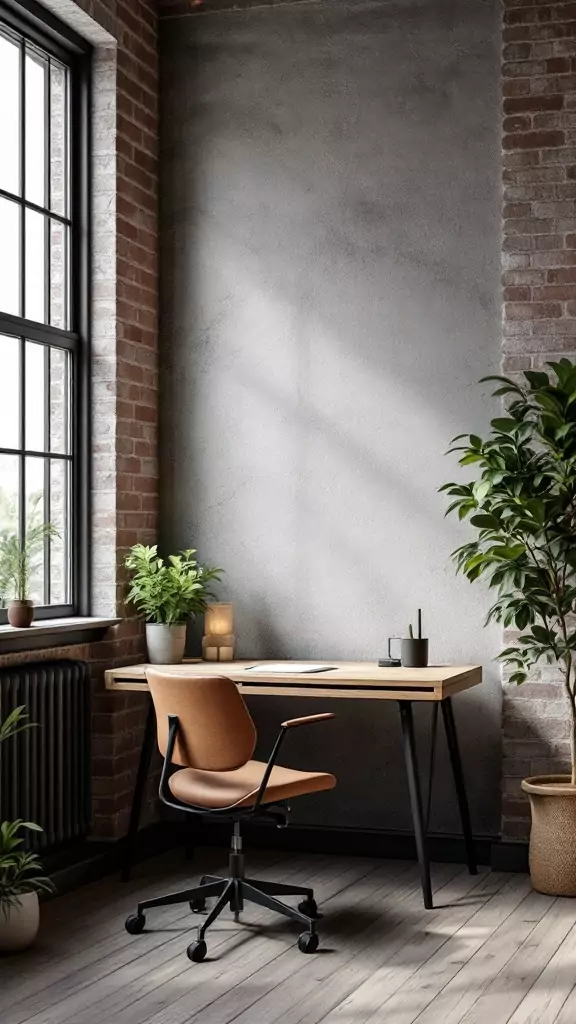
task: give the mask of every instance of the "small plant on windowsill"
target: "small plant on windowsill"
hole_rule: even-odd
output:
[[[158,555],[157,545],[149,546],[135,544],[124,561],[131,576],[128,599],[146,619],[146,636],[150,662],[154,664],[176,664],[183,660],[186,637],[186,621],[206,610],[208,597],[212,596],[208,588],[209,584],[220,579],[223,570],[216,567],[203,567],[195,560],[195,549],[187,549],[164,559]]]
[[[468,518],[476,536],[454,552],[457,569],[472,581],[485,581],[496,596],[486,618],[518,632],[515,644],[502,650],[499,658],[510,670],[509,683],[523,684],[533,668],[543,661],[556,665],[566,694],[567,734],[571,742],[571,775],[537,776],[523,781],[522,788],[530,797],[532,820],[530,863],[533,885],[540,891],[558,895],[576,895],[576,393],[576,364],[567,359],[547,364],[553,372],[525,371],[522,384],[504,377],[484,378],[499,382],[494,396],[505,396],[509,402],[506,414],[491,420],[491,434],[485,439],[470,433],[455,439],[461,467],[473,466],[479,471],[476,481],[443,485],[453,499],[448,511],[456,511],[461,520]]]
[[[30,526],[27,531],[25,540],[22,544],[17,533],[5,530],[0,532],[0,597],[4,606],[8,601],[8,621],[13,627],[24,628],[31,626],[34,615],[33,603],[29,598],[31,580],[38,574],[44,550],[44,543],[47,538],[58,537],[58,532],[52,523],[42,523]]]
[[[37,854],[20,849],[24,841],[23,830],[42,831],[36,823],[19,820],[13,821],[0,821],[0,952],[13,952],[27,948],[35,939],[39,925],[39,911],[38,894],[53,891],[53,883],[42,874],[42,866]],[[23,705],[14,709],[0,725],[0,748],[3,742],[34,726],[29,720]]]

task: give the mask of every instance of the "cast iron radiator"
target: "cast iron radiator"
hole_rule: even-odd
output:
[[[91,683],[88,665],[80,661],[55,660],[0,669],[0,720],[4,720],[12,709],[24,704],[30,721],[38,724],[0,744],[0,820],[24,819],[36,822],[44,831],[27,833],[28,849],[41,850],[56,847],[87,835],[91,816]]]

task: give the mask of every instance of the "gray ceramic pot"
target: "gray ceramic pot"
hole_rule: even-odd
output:
[[[149,662],[156,665],[168,665],[181,663],[183,659],[186,639],[186,624],[169,625],[157,623],[146,623],[146,634]]]
[[[401,641],[401,666],[413,668],[426,667],[428,664],[428,639],[415,638],[414,639],[406,638]]]
[[[39,905],[37,892],[19,893],[17,905],[8,907],[0,906],[0,952],[12,953],[26,949],[33,943],[37,935],[39,927]]]

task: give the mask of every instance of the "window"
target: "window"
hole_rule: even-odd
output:
[[[61,26],[30,3],[27,17],[0,2],[0,557],[11,545],[27,543],[31,557],[28,596],[38,607],[37,618],[87,612],[85,597],[86,499],[85,486],[88,436],[85,376],[88,367],[86,157],[87,118],[86,47]],[[5,621],[5,611],[0,610],[0,621]]]

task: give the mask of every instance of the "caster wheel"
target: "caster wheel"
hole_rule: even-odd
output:
[[[316,902],[313,898],[307,898],[298,905],[298,910],[302,913],[311,918],[316,918],[320,917]]]
[[[298,948],[303,953],[310,954],[317,951],[319,944],[319,939],[317,933],[302,932],[298,939]]]
[[[127,932],[132,935],[142,934],[147,920],[143,914],[129,915],[125,922],[125,927]]]
[[[203,913],[206,909],[206,899],[197,899],[190,902],[190,910],[194,913]]]
[[[194,962],[202,962],[206,956],[207,952],[207,946],[204,940],[199,940],[190,944],[187,949],[187,955],[190,960]]]

